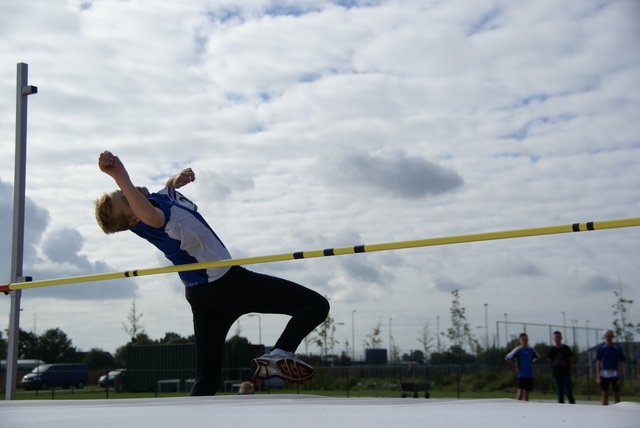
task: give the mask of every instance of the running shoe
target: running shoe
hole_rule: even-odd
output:
[[[306,382],[312,378],[314,374],[314,368],[297,358],[292,353],[288,352],[280,355],[272,355],[266,354],[261,357],[253,359],[250,363],[251,371],[256,378],[263,379],[267,379],[275,377],[280,378],[289,383],[297,384]]]

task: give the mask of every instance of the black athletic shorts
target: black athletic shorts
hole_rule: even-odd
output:
[[[533,378],[518,378],[518,389],[521,389],[527,391],[532,391],[533,389]]]
[[[609,385],[611,385],[611,387],[614,392],[619,392],[618,377],[612,378],[605,378],[601,377],[600,379],[600,383],[601,391],[608,391],[609,389]]]

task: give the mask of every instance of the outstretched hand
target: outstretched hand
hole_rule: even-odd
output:
[[[166,187],[174,189],[178,189],[191,182],[195,180],[195,174],[191,168],[186,168],[168,179]]]

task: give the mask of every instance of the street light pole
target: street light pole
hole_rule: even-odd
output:
[[[261,324],[261,318],[259,314],[249,314],[248,317],[258,317],[259,323],[259,341],[262,346],[263,342],[262,344]]]
[[[487,350],[488,352],[489,344],[488,323],[488,304],[484,302],[485,312],[485,347]]]
[[[355,361],[355,314],[356,310],[353,310],[352,313],[352,362]]]
[[[331,354],[331,367],[334,367],[335,353],[335,341],[334,337],[336,328],[335,327],[335,326],[340,325],[345,325],[345,323],[344,322],[340,322],[338,323],[334,323],[334,325],[331,332],[331,349],[332,347]]]
[[[440,316],[436,316],[437,334],[437,350],[439,354],[441,351],[440,337],[440,333],[439,322]]]
[[[505,325],[505,347],[508,347],[509,342],[508,331],[508,314],[506,313],[504,313]]]
[[[392,336],[392,330],[391,328],[392,318],[389,318],[389,353],[391,358],[394,355],[391,355],[393,351]]]

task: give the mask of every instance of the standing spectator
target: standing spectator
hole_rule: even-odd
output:
[[[562,343],[562,334],[558,331],[554,331],[553,336],[554,346],[550,347],[547,357],[549,366],[552,370],[553,379],[557,394],[559,403],[564,403],[564,397],[565,393],[571,405],[576,403],[572,392],[572,381],[571,376],[574,359],[572,351],[570,347]]]
[[[603,335],[604,343],[600,345],[596,353],[596,382],[600,385],[602,397],[602,405],[608,405],[609,391],[610,386],[613,391],[616,404],[620,401],[620,390],[623,380],[623,364],[625,357],[621,347],[613,343],[614,334],[612,330],[604,330]]]
[[[529,393],[533,390],[533,364],[541,358],[537,351],[533,348],[529,347],[528,341],[528,337],[526,333],[522,333],[519,337],[520,345],[514,349],[505,357],[505,361],[511,365],[516,369],[518,381],[517,394],[517,400],[521,400],[528,401],[529,397]],[[517,360],[517,365],[513,360]]]

